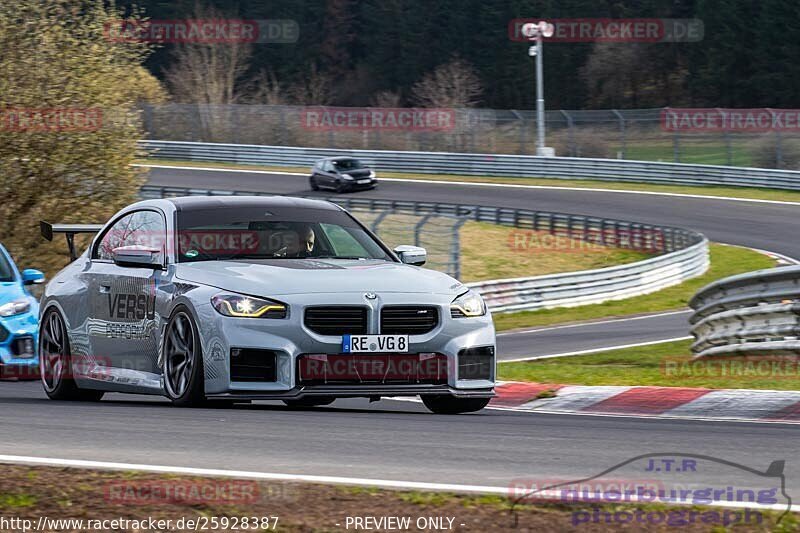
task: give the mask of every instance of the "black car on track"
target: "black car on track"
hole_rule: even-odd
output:
[[[331,189],[339,193],[358,190],[374,188],[378,182],[374,171],[369,168],[359,160],[351,157],[342,156],[320,159],[313,167],[309,180],[312,190]]]

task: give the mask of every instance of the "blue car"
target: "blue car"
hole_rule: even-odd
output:
[[[29,268],[20,273],[6,249],[0,244],[0,378],[37,378],[39,371],[39,363],[37,355],[38,319],[39,306],[37,300],[27,291],[30,285],[43,283],[45,277],[41,271]]]

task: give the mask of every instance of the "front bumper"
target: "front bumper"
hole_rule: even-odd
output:
[[[16,378],[21,379],[37,379],[39,374],[39,360],[37,355],[38,337],[38,321],[34,313],[26,313],[18,316],[5,318],[0,321],[0,379]]]
[[[351,181],[345,181],[345,189],[349,191],[370,189],[376,186],[378,181],[377,178],[364,178],[360,179],[355,179]],[[367,181],[363,183],[359,183],[359,181],[365,181],[366,179]]]
[[[455,319],[450,317],[450,296],[443,296],[439,302],[430,302],[431,295],[425,295],[425,302],[420,302],[421,295],[409,294],[382,295],[375,302],[365,303],[362,294],[337,294],[293,295],[289,300],[289,316],[284,319],[260,319],[223,317],[208,304],[196,309],[202,326],[206,383],[206,395],[213,398],[264,399],[297,399],[306,396],[361,397],[438,395],[472,398],[493,397],[496,378],[495,333],[491,316]],[[447,379],[436,383],[408,380],[401,383],[377,380],[313,383],[301,382],[298,360],[302,357],[313,355],[333,355],[344,358],[351,354],[342,354],[342,336],[318,335],[306,327],[303,319],[305,307],[321,305],[359,305],[369,307],[369,334],[380,334],[379,321],[376,317],[383,305],[434,305],[439,308],[439,324],[429,333],[409,336],[409,354],[439,354],[447,359]],[[231,377],[231,350],[267,350],[276,362],[271,378],[263,381],[238,381]],[[472,348],[492,350],[490,369],[479,377],[459,375],[459,355]],[[365,354],[353,354],[355,358]]]
[[[215,399],[252,400],[293,400],[308,397],[334,397],[339,398],[434,395],[448,395],[460,398],[491,398],[495,396],[494,388],[470,390],[457,389],[446,385],[403,385],[381,384],[365,384],[363,385],[354,385],[302,386],[285,392],[275,393],[243,391],[233,391],[215,394],[207,394],[207,397]]]

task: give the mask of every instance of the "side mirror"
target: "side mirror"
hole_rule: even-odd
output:
[[[22,281],[24,285],[28,285],[39,284],[44,283],[45,279],[44,274],[40,271],[36,269],[26,269],[21,272],[22,277]]]
[[[413,265],[420,266],[425,264],[427,259],[427,253],[425,248],[408,245],[400,245],[393,249],[403,263]]]
[[[116,265],[124,267],[163,269],[164,265],[161,259],[161,251],[160,249],[143,246],[132,245],[115,248],[113,251],[113,260]]]

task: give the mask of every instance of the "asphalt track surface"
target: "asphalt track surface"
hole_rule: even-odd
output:
[[[800,442],[797,425],[526,413],[489,409],[470,415],[440,416],[429,414],[420,403],[390,400],[370,404],[365,400],[339,400],[330,407],[295,412],[276,404],[262,403],[229,409],[177,409],[159,398],[113,395],[94,405],[47,401],[38,382],[0,383],[0,454],[225,469],[507,487],[515,478],[576,479],[592,475],[642,453],[703,453],[763,470],[774,460],[785,459],[787,490],[800,496]],[[717,241],[751,246],[800,257],[800,244],[795,239],[800,229],[796,206],[560,190],[529,190],[415,183],[384,182],[377,190],[359,194],[382,198],[398,198],[541,209],[612,217],[695,228]],[[240,172],[232,173],[167,170],[153,170],[151,184],[192,187],[309,194],[304,178]],[[559,340],[565,329],[520,334],[536,342],[536,335],[551,337],[551,350],[579,349],[574,331]],[[680,314],[640,321],[638,326],[668,335]],[[627,325],[615,335],[617,339],[633,326]]]
[[[607,320],[570,325],[537,328],[529,330],[499,333],[497,337],[498,360],[511,360],[525,358],[547,357],[633,345],[641,343],[672,340],[687,337],[689,310],[667,314],[658,314],[630,319]]]
[[[773,424],[709,422],[522,413],[488,409],[476,414],[453,416],[431,415],[418,403],[385,400],[370,405],[366,400],[338,400],[330,407],[301,411],[288,410],[280,404],[264,402],[228,409],[179,409],[156,397],[109,394],[101,403],[66,403],[47,400],[38,382],[0,382],[0,454],[247,471],[343,476],[401,481],[419,481],[508,488],[513,480],[582,479],[644,453],[705,454],[764,470],[774,460],[787,459],[786,479],[789,493],[800,494],[800,448],[795,427]],[[744,486],[753,476],[743,472],[738,481]]]

